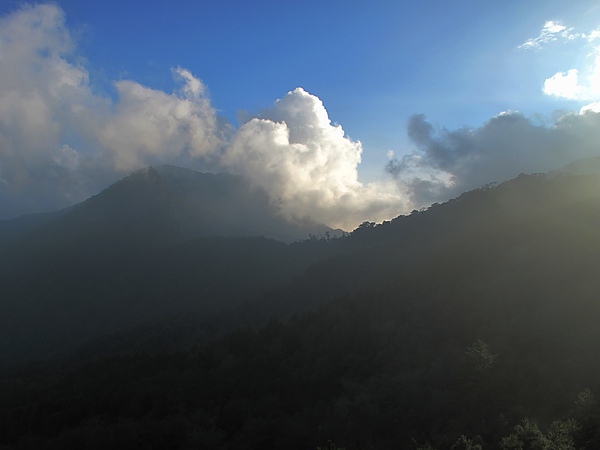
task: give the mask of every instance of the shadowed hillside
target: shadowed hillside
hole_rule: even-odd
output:
[[[162,166],[157,169],[147,168],[132,174],[79,205],[53,214],[38,215],[5,222],[0,228],[0,279],[4,295],[0,301],[0,361],[53,357],[71,350],[89,339],[183,312],[205,315],[217,311],[225,311],[283,281],[311,262],[316,257],[304,251],[290,253],[284,243],[266,238],[275,238],[285,242],[331,231],[328,227],[307,223],[295,224],[284,220],[270,204],[266,193],[252,186],[242,178],[226,174],[212,175],[171,166]]]

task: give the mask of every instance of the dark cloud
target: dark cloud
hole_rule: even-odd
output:
[[[550,124],[538,124],[518,112],[507,112],[494,117],[479,128],[464,128],[456,130],[437,128],[422,115],[415,115],[410,118],[407,133],[419,150],[400,159],[394,158],[389,161],[386,169],[410,194],[413,201],[420,205],[433,201],[446,200],[468,190],[493,182],[500,182],[514,177],[521,173],[548,172],[575,160],[600,155],[600,114],[587,110],[585,113],[571,113],[560,116]]]

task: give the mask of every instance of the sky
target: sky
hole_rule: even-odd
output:
[[[0,0],[0,219],[57,209],[82,201],[131,172],[149,165],[174,164],[203,171],[239,173],[268,191],[272,202],[290,219],[309,219],[350,230],[364,221],[381,221],[454,197],[467,190],[513,178],[520,173],[545,172],[582,158],[600,156],[600,4],[596,1],[462,1],[426,0],[415,2],[381,1],[262,1],[258,2],[158,0],[89,2],[78,0],[60,0],[50,3],[27,3],[15,0]]]

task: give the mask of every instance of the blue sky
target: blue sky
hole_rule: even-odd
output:
[[[512,1],[486,2],[479,0],[453,2],[439,1],[406,2],[318,1],[289,2],[173,1],[84,2],[63,0],[57,3],[66,11],[67,22],[78,35],[80,53],[89,60],[90,71],[101,89],[110,90],[113,80],[129,78],[148,86],[170,92],[174,88],[170,68],[180,66],[189,70],[207,84],[214,106],[234,123],[239,109],[254,111],[268,107],[287,92],[299,86],[323,100],[332,120],[341,124],[349,135],[365,143],[365,157],[369,156],[370,142],[381,160],[389,149],[400,149],[406,142],[404,129],[410,114],[422,113],[447,127],[476,126],[503,110],[516,109],[527,114],[548,113],[555,109],[576,106],[542,95],[542,84],[546,77],[564,69],[562,61],[553,61],[553,55],[517,51],[516,47],[539,32],[545,21],[554,19],[586,29],[600,25],[600,12],[596,2],[549,1],[533,2]]]
[[[237,171],[267,188],[289,217],[316,214],[313,218],[349,228],[361,220],[383,220],[434,201],[444,200],[485,182],[500,181],[524,171],[547,170],[572,158],[594,156],[592,134],[585,143],[563,130],[551,138],[560,117],[567,116],[576,124],[570,130],[595,126],[594,106],[584,115],[580,109],[600,101],[593,79],[600,40],[592,33],[600,28],[600,5],[595,1],[429,1],[409,2],[307,1],[299,2],[169,1],[103,1],[60,0],[49,4],[29,4],[12,0],[0,0],[1,27],[0,70],[40,75],[0,83],[0,93],[23,109],[32,91],[40,92],[36,115],[25,112],[23,125],[16,125],[15,114],[0,116],[0,183],[1,218],[57,207],[82,199],[139,166],[172,162],[202,170]],[[52,142],[43,150],[33,141],[10,136],[34,116]],[[498,126],[522,140],[501,143],[517,149],[504,158],[495,152],[500,148]],[[560,149],[541,152],[538,147],[560,139],[580,145],[570,153]],[[63,78],[57,83],[69,92],[58,97],[45,83],[59,72]],[[37,34],[41,27],[23,17],[47,17],[40,40],[16,37]],[[143,126],[160,133],[156,137],[168,150],[153,147]],[[53,44],[43,49],[46,36],[53,36]],[[280,144],[284,134],[296,137]],[[198,80],[201,90],[189,90]],[[269,166],[256,167],[258,158]],[[503,171],[489,169],[506,165]],[[15,40],[25,41],[18,49]],[[2,51],[14,56],[2,58]]]

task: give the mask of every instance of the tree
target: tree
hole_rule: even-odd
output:
[[[482,450],[483,446],[475,442],[475,441],[466,437],[465,435],[461,435],[453,445],[452,444],[451,450]]]
[[[502,439],[500,444],[503,450],[543,450],[547,449],[545,437],[535,422],[531,421],[526,417],[522,422],[514,427],[514,432]]]
[[[482,371],[489,369],[493,365],[497,355],[492,355],[487,344],[479,338],[470,346],[466,348],[465,357],[467,364],[471,370]]]
[[[564,421],[557,420],[552,423],[545,434],[542,433],[536,423],[526,418],[518,425],[514,426],[514,433],[501,439],[501,446],[503,450],[576,450],[574,442],[573,436],[580,428],[577,422],[573,419],[568,419]]]

